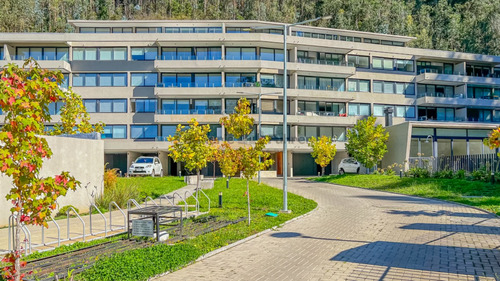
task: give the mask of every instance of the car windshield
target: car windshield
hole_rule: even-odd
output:
[[[137,163],[153,163],[153,158],[139,158],[134,162]]]

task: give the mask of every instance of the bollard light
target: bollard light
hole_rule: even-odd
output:
[[[400,178],[403,178],[403,172],[404,171],[400,170]]]
[[[226,188],[228,189],[229,188],[229,184],[230,176],[228,176],[226,182]]]
[[[219,208],[222,208],[222,192],[219,192]]]

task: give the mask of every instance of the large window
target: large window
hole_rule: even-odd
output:
[[[130,128],[130,138],[135,139],[154,139],[157,137],[158,133],[158,126],[156,125],[131,125]]]
[[[123,87],[127,86],[127,73],[73,73],[73,87],[91,87],[95,86],[108,87]]]
[[[316,116],[314,115],[327,116],[345,116],[345,103],[326,102],[322,101],[298,101],[298,114],[301,115]]]
[[[428,73],[449,74],[453,74],[453,64],[449,63],[435,62],[421,61],[417,61],[417,72],[420,73],[428,72]]]
[[[165,33],[222,33],[222,27],[165,27]]]
[[[162,49],[162,59],[165,60],[221,60],[221,47],[196,47],[192,48],[188,47],[180,47],[176,48],[172,47],[166,47]]]
[[[158,79],[158,74],[156,73],[132,73],[131,76],[131,86],[136,87],[149,87],[156,86]]]
[[[112,33],[133,33],[133,28],[131,27],[113,27],[112,29]]]
[[[260,48],[260,58],[261,60],[276,61],[284,61],[284,54],[283,49],[276,49]]]
[[[252,47],[226,47],[226,54],[225,59],[228,60],[255,60],[257,59],[256,52],[256,48]]]
[[[370,67],[369,57],[367,56],[348,55],[348,61],[349,65],[352,65],[356,67],[357,68],[370,68]]]
[[[468,121],[475,122],[490,122],[494,121],[498,122],[498,120],[493,120],[494,114],[493,116],[493,111],[489,109],[483,109],[467,108],[467,113]]]
[[[225,86],[228,87],[251,87],[255,86],[256,78],[256,74],[254,73],[226,73],[226,77]]]
[[[412,83],[392,82],[390,81],[373,81],[373,92],[376,93],[402,94],[409,95],[415,95],[414,84]]]
[[[262,106],[262,113],[265,114],[283,114],[283,100],[280,99],[276,100],[267,99],[263,99],[261,100]],[[254,104],[252,104],[253,111],[252,112],[256,114],[259,113],[258,99],[254,99]],[[290,114],[290,104],[291,103],[287,102],[287,113]]]
[[[282,88],[283,86],[283,75],[275,74],[262,74],[260,75],[261,85],[263,87],[273,87]]]
[[[112,47],[106,48],[103,47],[99,48],[73,48],[73,61],[82,60],[99,60],[103,61],[122,60],[127,60],[127,48],[123,47],[116,47],[110,48]]]
[[[476,65],[467,64],[466,69],[467,76],[487,77],[491,77],[492,75],[492,69],[490,66],[486,66]]]
[[[372,65],[373,69],[390,70],[390,71],[394,70],[398,71],[413,72],[414,70],[414,64],[412,60],[405,60],[389,58],[373,57],[372,61]]]
[[[103,133],[101,134],[101,138],[104,139],[126,139],[127,137],[127,126],[125,125],[106,125],[103,129]]]
[[[136,33],[160,33],[162,32],[162,28],[160,27],[136,27]]]
[[[369,80],[349,79],[348,82],[348,91],[353,92],[370,92],[370,82]]]
[[[185,99],[181,100],[179,99],[177,100],[162,100],[162,108],[161,113],[164,114],[189,114],[190,112],[190,103],[189,99]]]
[[[3,47],[0,47],[0,60],[4,60],[4,51]]]
[[[127,99],[85,99],[83,101],[86,108],[87,112],[92,113],[127,113]]]
[[[453,97],[455,96],[454,91],[454,87],[452,86],[436,85],[418,84],[417,88],[418,90],[418,95],[419,97],[423,96],[438,97]]]
[[[220,73],[198,73],[194,74],[188,73],[162,73],[162,83],[164,87],[222,87],[222,79]]]
[[[152,113],[156,112],[157,106],[157,99],[136,99],[131,101],[132,111],[132,112],[143,113]]]
[[[469,98],[482,99],[499,99],[500,97],[500,88],[486,87],[481,87],[469,85],[467,87],[467,97]]]
[[[370,109],[370,104],[358,103],[349,103],[348,108],[348,115],[351,116],[366,116],[370,115],[371,110]]]
[[[384,111],[387,108],[393,108],[393,116],[396,117],[411,118],[415,118],[415,107],[413,106],[397,105],[392,105],[374,104],[373,115],[379,117],[385,116]]]
[[[145,47],[143,48],[131,48],[131,56],[132,60],[144,61],[151,60],[156,60],[158,56],[158,50],[157,48],[149,47]]]
[[[342,64],[344,59],[344,55],[343,54],[327,53],[318,53],[318,62],[319,64],[336,65],[340,65]]]
[[[334,127],[320,126],[322,127],[316,126],[298,126],[298,137],[299,141],[307,141],[311,137],[317,137],[326,136],[331,138],[335,141],[346,141],[346,127]]]
[[[50,103],[48,107],[49,109],[49,114],[52,115],[60,115],[62,107],[66,104],[63,102],[56,102],[54,103]]]
[[[31,57],[36,60],[60,60],[69,61],[69,48],[65,47],[18,47],[16,51],[17,51],[15,59],[20,60],[25,60]],[[3,57],[3,49],[2,47],[0,59],[4,58]]]
[[[318,77],[298,76],[298,89],[313,89],[324,90],[341,91],[345,91],[345,80],[340,78]]]
[[[454,108],[432,107],[418,107],[418,116],[419,120],[428,120],[449,121],[455,121],[455,110]]]
[[[111,29],[110,28],[102,27],[79,27],[80,33],[110,33],[111,31]]]

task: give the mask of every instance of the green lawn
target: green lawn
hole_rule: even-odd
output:
[[[311,179],[322,182],[328,182],[337,184],[387,191],[430,198],[434,198],[456,202],[478,207],[480,208],[500,215],[500,184],[493,185],[485,182],[454,179],[420,178],[401,178],[398,176],[374,175],[347,175],[337,176],[333,175]],[[468,196],[473,196],[473,198],[468,198]]]
[[[154,198],[156,198],[160,196],[171,192],[185,186],[186,185],[182,177],[154,177],[156,178],[148,177],[131,177],[129,178],[118,178],[118,184],[129,185],[135,185],[139,189],[140,195],[143,198],[147,196]]]
[[[77,280],[113,280],[119,275],[121,280],[145,280],[152,276],[162,273],[168,270],[175,270],[195,260],[200,256],[216,249],[237,241],[271,227],[279,225],[293,218],[313,210],[318,204],[313,201],[291,193],[288,197],[289,208],[293,212],[288,214],[280,214],[276,217],[264,216],[268,212],[278,212],[282,207],[282,191],[263,184],[259,185],[255,182],[251,182],[250,186],[251,202],[251,216],[252,222],[249,227],[246,221],[231,225],[226,227],[171,246],[160,244],[151,248],[133,250],[98,260],[95,265],[78,276]],[[217,179],[213,189],[205,191],[212,201],[210,215],[218,215],[220,220],[235,219],[247,216],[247,206],[245,194],[246,188],[246,181],[241,179],[231,179],[230,188],[226,190],[225,179]],[[217,208],[219,191],[223,193],[223,208]],[[200,199],[201,211],[205,211],[207,207],[207,200]],[[154,182],[158,179],[139,179],[133,180]]]

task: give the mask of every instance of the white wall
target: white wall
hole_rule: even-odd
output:
[[[41,172],[41,176],[53,176],[63,171],[67,171],[79,181],[81,182],[81,186],[75,191],[69,191],[65,197],[61,197],[57,200],[58,206],[54,214],[62,207],[68,205],[72,205],[79,209],[80,212],[88,212],[89,204],[94,201],[95,196],[103,192],[104,152],[104,144],[102,140],[93,140],[62,137],[46,136],[48,143],[53,152],[52,158],[45,161]],[[0,174],[0,207],[0,226],[7,225],[10,213],[11,203],[4,199],[11,187],[11,179]]]

